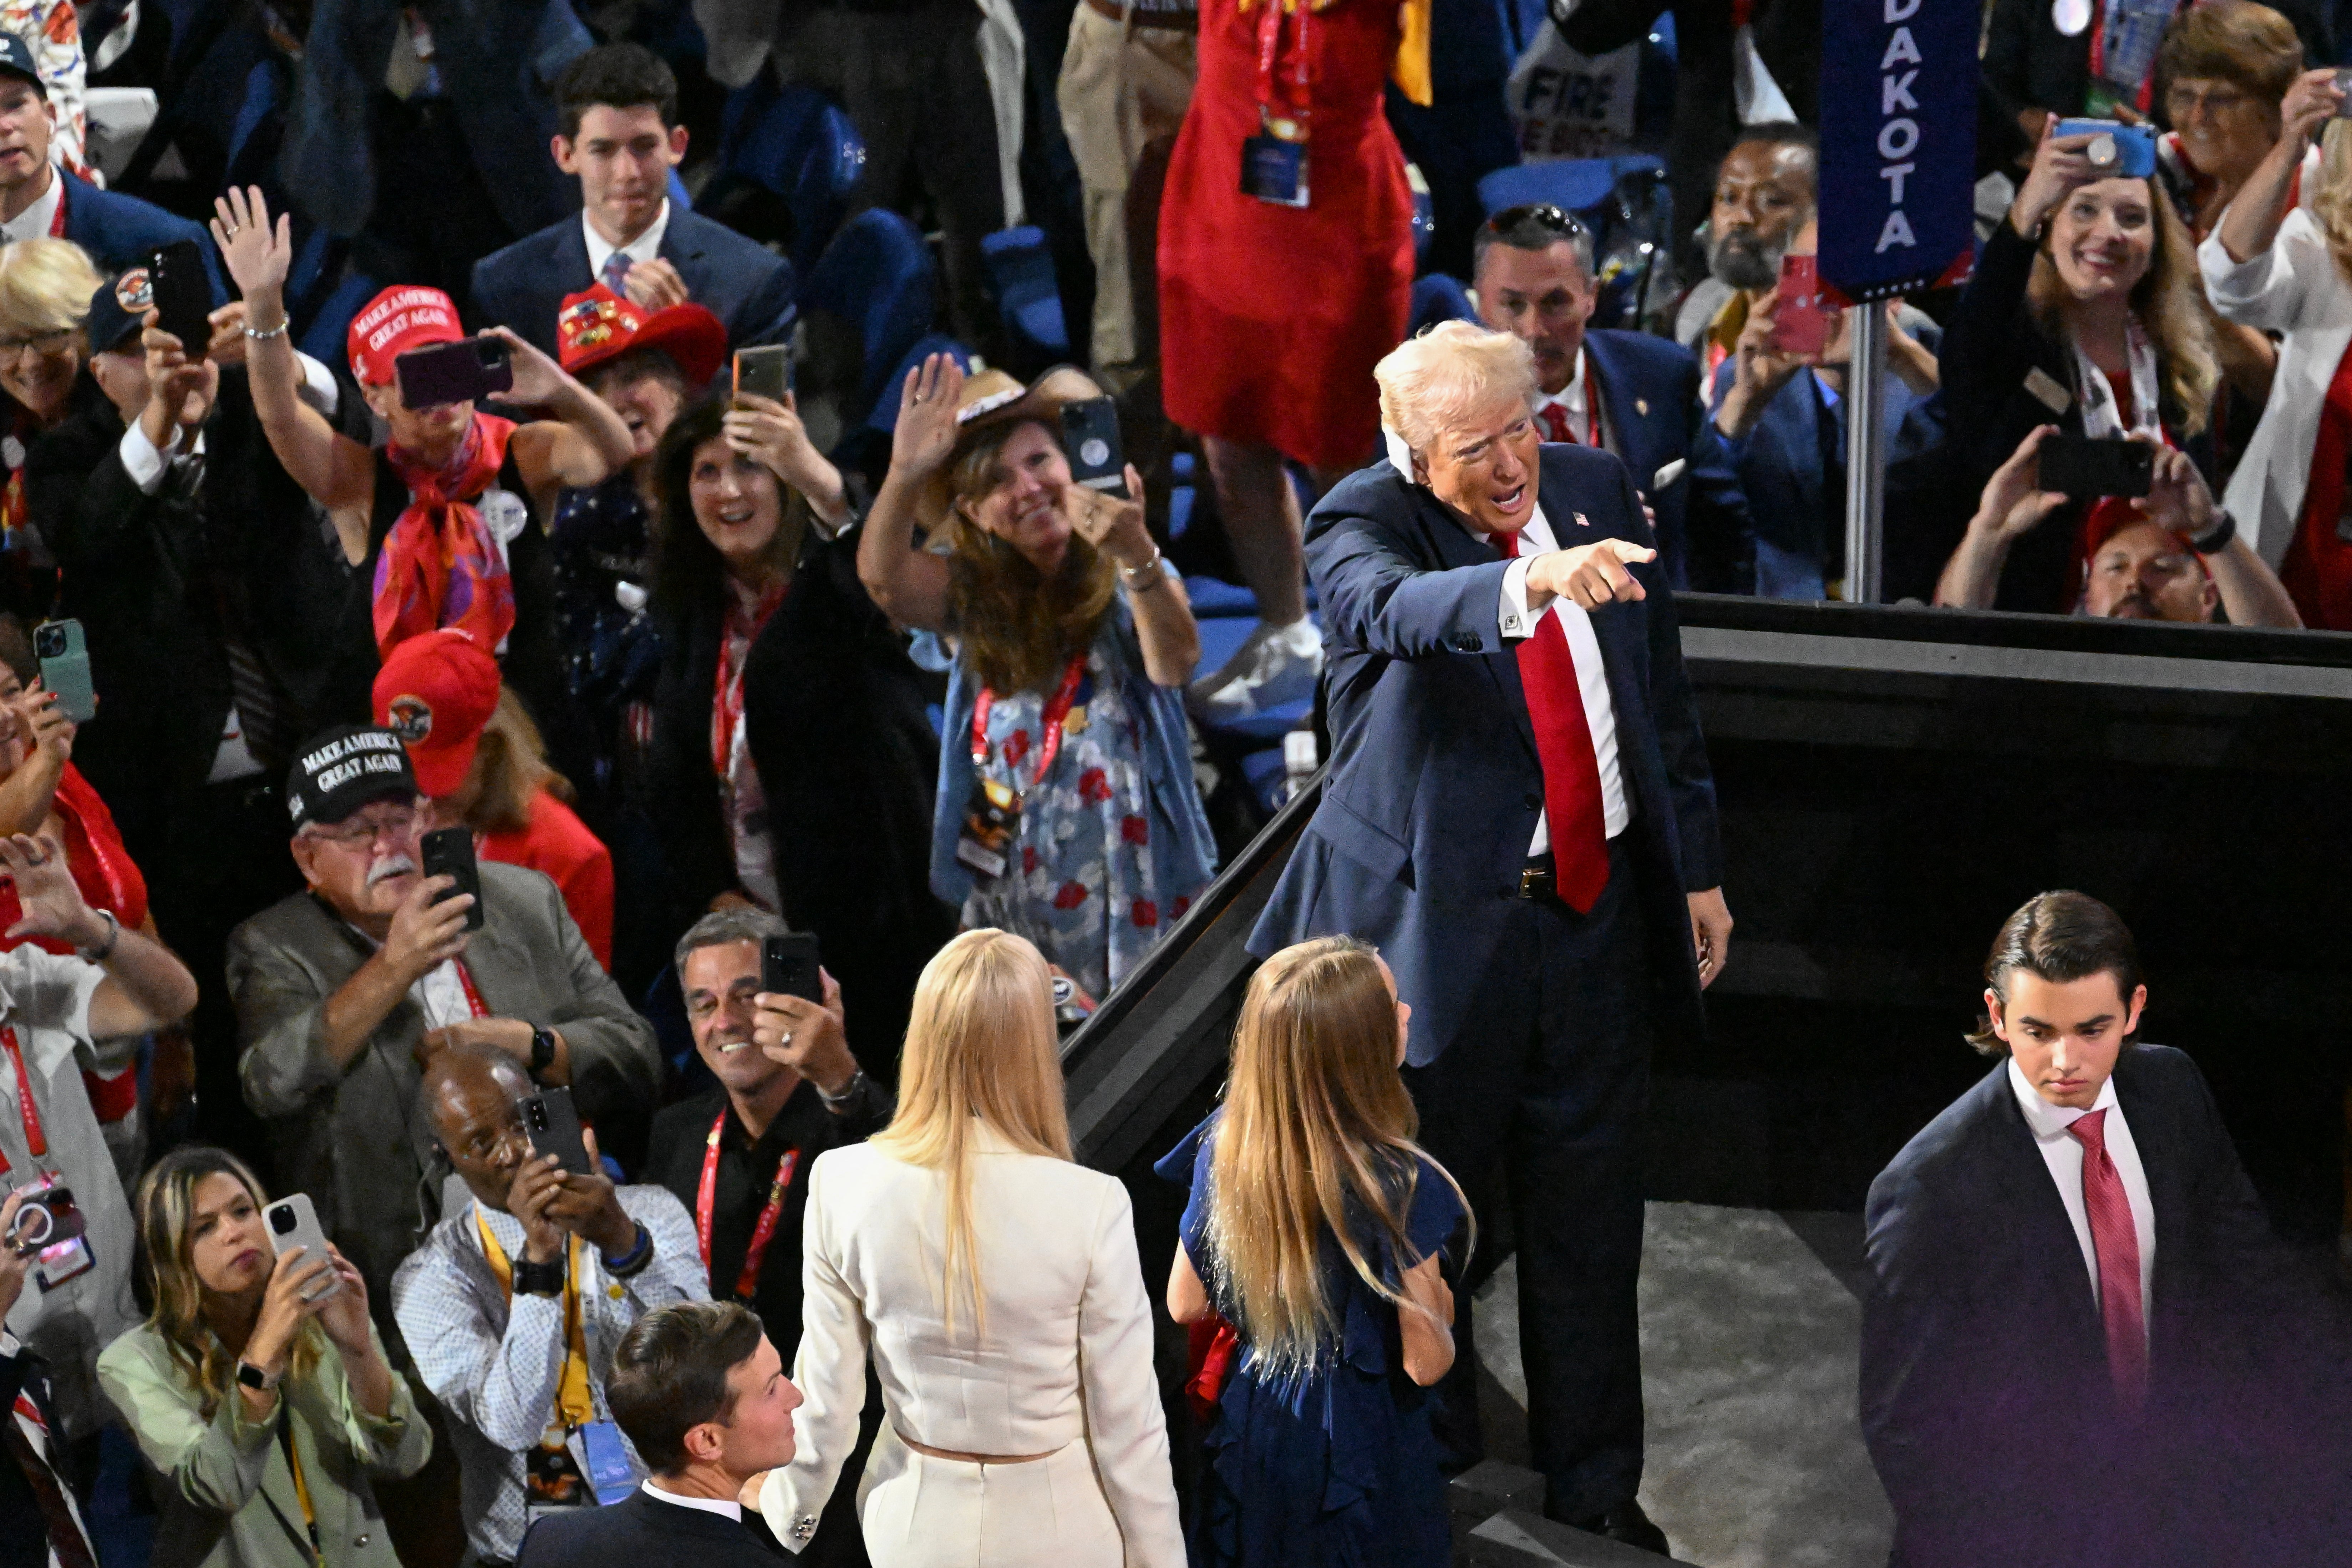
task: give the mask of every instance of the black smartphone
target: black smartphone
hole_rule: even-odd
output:
[[[479,400],[509,390],[514,381],[508,345],[498,338],[479,336],[411,351],[396,357],[394,366],[402,398],[411,410]]]
[[[521,1102],[528,1140],[535,1155],[556,1154],[562,1169],[569,1173],[584,1175],[593,1173],[593,1167],[587,1152],[580,1121],[570,1089],[562,1087],[549,1088]]]
[[[77,725],[89,722],[96,714],[96,699],[81,623],[69,618],[41,623],[35,628],[33,641],[43,688],[57,694],[57,710]]]
[[[1121,499],[1131,499],[1124,479],[1125,462],[1116,406],[1111,397],[1104,396],[1065,404],[1062,410],[1064,448],[1074,479],[1079,484]]]
[[[455,878],[455,886],[434,901],[438,902],[461,893],[471,895],[475,901],[467,912],[466,926],[468,931],[481,930],[486,916],[481,900],[481,887],[471,829],[460,826],[439,829],[425,835],[421,841],[423,874],[428,878],[446,875]]]
[[[2155,448],[2145,442],[2118,438],[2095,438],[2060,435],[2045,438],[2038,450],[2037,489],[2081,499],[2105,497],[2139,498],[2149,494]]]
[[[791,348],[787,345],[769,345],[737,351],[733,360],[733,395],[737,399],[753,395],[782,403],[792,385]]]
[[[818,940],[812,934],[795,933],[766,938],[762,943],[761,988],[763,993],[794,996],[814,1002],[822,1002],[822,984],[819,969]]]
[[[185,354],[193,361],[203,356],[209,343],[211,331],[212,287],[198,244],[192,240],[179,240],[152,252],[147,263],[153,307],[158,310],[157,329],[178,339]]]

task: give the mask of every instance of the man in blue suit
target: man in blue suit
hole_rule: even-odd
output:
[[[0,243],[46,236],[70,239],[89,254],[102,276],[145,265],[150,252],[184,238],[196,243],[209,277],[215,305],[227,302],[214,252],[200,226],[142,200],[99,188],[62,171],[51,160],[56,115],[27,45],[16,36],[0,32]]]
[[[1598,299],[1591,237],[1581,221],[1558,206],[1541,205],[1504,210],[1486,222],[1474,237],[1474,284],[1485,324],[1521,338],[1533,352],[1538,391],[1535,412],[1544,440],[1596,446],[1621,458],[1651,511],[1668,581],[1675,588],[1731,589],[1743,506],[1735,478],[1700,403],[1700,370],[1695,354],[1682,346],[1643,332],[1589,328]]]
[[[2147,990],[2131,933],[2109,907],[2076,891],[2037,895],[2006,921],[1986,962],[1985,1023],[1969,1043],[2000,1059],[1986,1077],[1921,1131],[1872,1184],[1866,1214],[1868,1267],[1859,1387],[1863,1432],[1895,1514],[1895,1568],[2090,1568],[2340,1562],[2352,1520],[2345,1318],[2277,1244],[2198,1067],[2182,1052],[2137,1041]]]
[[[1700,988],[1719,971],[1732,924],[1723,899],[1713,786],[1682,658],[1670,589],[1625,467],[1603,449],[1538,443],[1532,354],[1517,338],[1453,321],[1402,345],[1377,368],[1393,457],[1334,486],[1307,519],[1306,550],[1326,621],[1331,759],[1322,800],[1250,940],[1261,956],[1311,936],[1349,932],[1379,944],[1414,1016],[1406,1069],[1427,1146],[1489,1219],[1506,1198],[1515,1210],[1530,1434],[1551,1517],[1661,1552],[1665,1541],[1637,1506],[1643,1426],[1635,1289],[1643,1228],[1637,1141],[1653,1032],[1701,1028]],[[1478,1457],[1470,1295],[1457,1292],[1456,1369],[1440,1387],[1440,1435],[1456,1466]]]
[[[618,44],[592,49],[569,66],[558,85],[561,130],[552,142],[553,159],[565,174],[579,176],[583,209],[482,258],[472,272],[472,306],[484,321],[506,325],[552,356],[558,353],[556,321],[563,299],[602,281],[650,313],[691,300],[719,317],[734,348],[785,342],[794,321],[794,284],[789,263],[748,238],[670,200],[670,175],[687,151],[688,129],[677,121],[677,89],[670,67],[640,45]]]

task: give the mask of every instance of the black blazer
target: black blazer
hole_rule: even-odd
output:
[[[725,323],[732,347],[785,342],[795,321],[794,279],[789,263],[754,241],[673,202],[657,256],[675,266],[693,301],[708,308]],[[582,219],[577,212],[478,261],[472,275],[472,307],[485,324],[505,324],[551,356],[558,354],[556,322],[562,299],[593,285]]]
[[[2333,1346],[2308,1364],[2341,1366],[2342,1310],[2295,1281],[2195,1063],[2179,1050],[2143,1045],[2125,1050],[2112,1080],[2147,1177],[2157,1229],[2150,1299],[2150,1413],[2137,1431],[2115,1412],[2102,1323],[2076,1236],[2011,1089],[2005,1060],[1916,1135],[1872,1185],[1865,1215],[1869,1279],[1863,1325],[1859,1404],[1865,1440],[1895,1512],[1897,1568],[1965,1568],[2227,1562],[2248,1471],[2267,1486],[2281,1480],[2262,1450],[2276,1426],[2308,1346]]]
[[[697,1568],[780,1568],[797,1560],[782,1551],[759,1512],[747,1510],[740,1525],[716,1513],[656,1500],[639,1489],[618,1503],[550,1514],[538,1520],[523,1536],[515,1568],[651,1568],[655,1564],[694,1563]]]
[[[783,918],[819,937],[823,963],[842,984],[851,1041],[868,1071],[890,1083],[916,978],[922,965],[954,931],[954,916],[929,889],[929,860],[939,752],[922,675],[856,575],[854,527],[830,542],[811,536],[785,599],[751,646],[743,683],[750,752],[769,800]],[[665,837],[678,931],[737,882],[711,753],[710,732],[724,606],[715,599],[684,608],[656,606],[665,640],[648,770],[648,812]]]
[[[0,1450],[0,1568],[49,1568],[50,1552],[47,1523],[35,1494],[19,1464],[10,1454]],[[50,1397],[47,1373],[39,1358],[20,1344],[15,1354],[0,1356],[0,1419],[14,1421],[13,1406],[21,1392],[31,1399],[50,1431],[50,1456],[53,1467],[66,1463],[58,1415]]]

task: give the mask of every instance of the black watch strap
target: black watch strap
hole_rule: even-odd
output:
[[[236,1381],[242,1385],[264,1392],[275,1390],[280,1379],[266,1373],[260,1368],[240,1358],[236,1366]]]
[[[525,1258],[517,1261],[512,1267],[512,1289],[515,1293],[554,1297],[562,1294],[566,1277],[565,1262],[560,1258],[540,1263]]]
[[[552,1064],[556,1050],[556,1037],[551,1029],[543,1026],[533,1026],[529,1072],[535,1078],[548,1069]]]

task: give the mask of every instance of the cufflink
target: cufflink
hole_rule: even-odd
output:
[[[789,1533],[796,1542],[804,1546],[814,1534],[819,1521],[816,1516],[804,1514],[794,1519]]]

